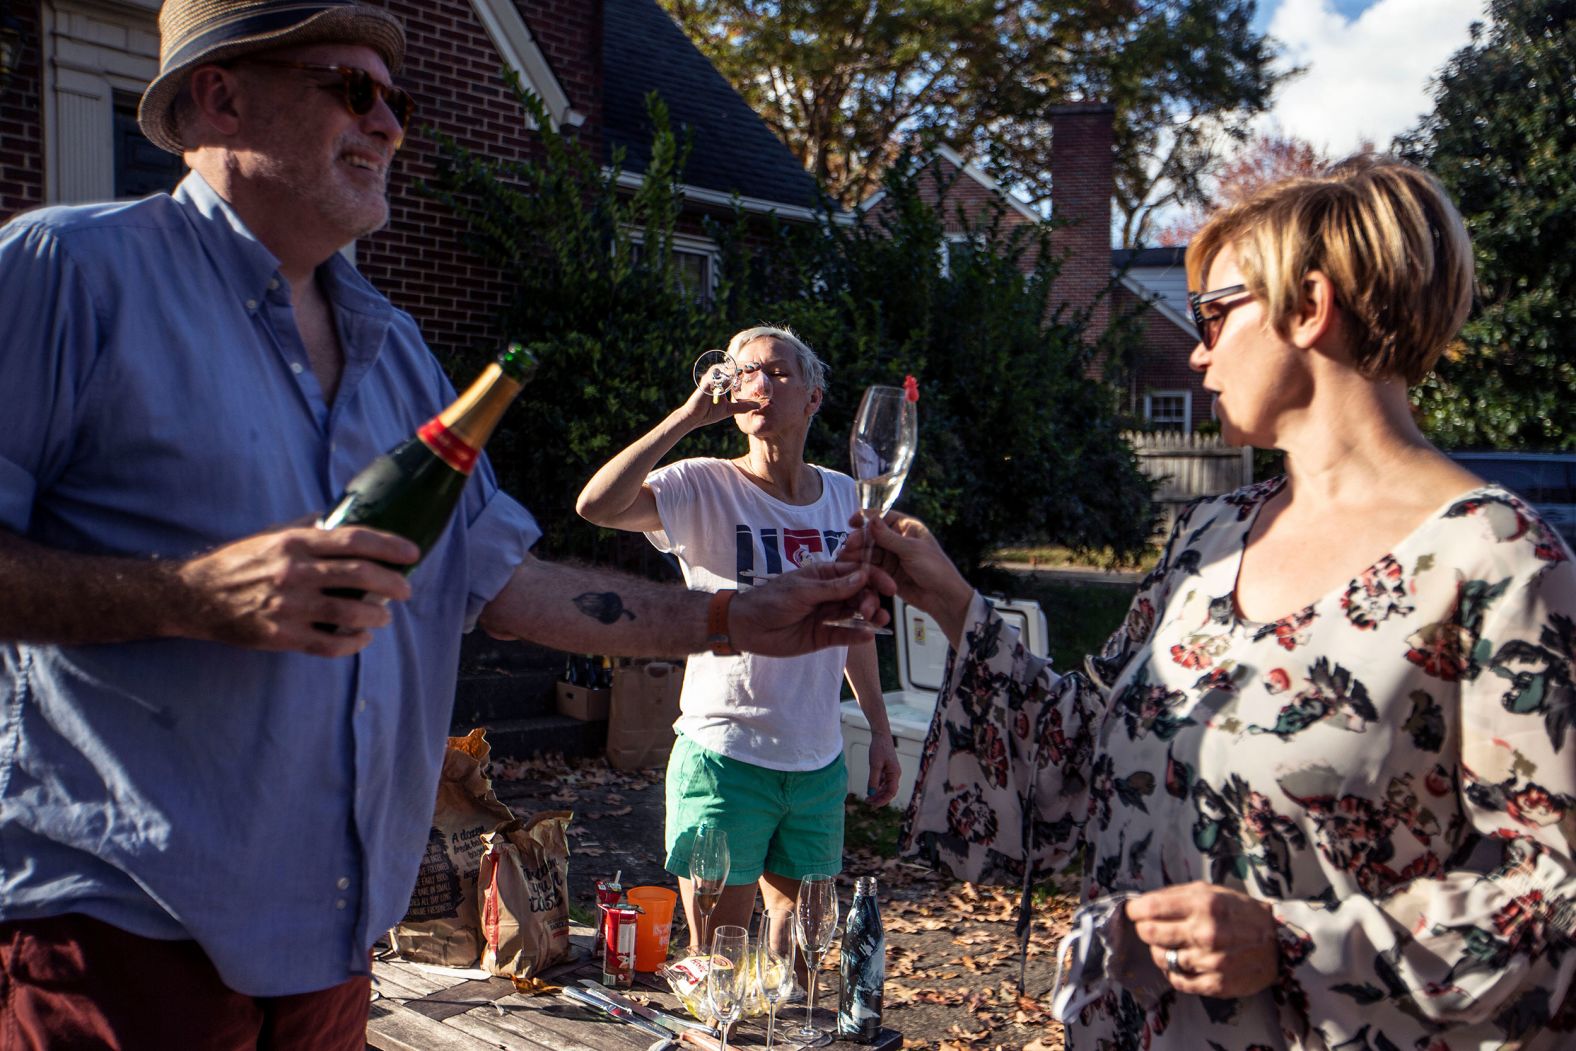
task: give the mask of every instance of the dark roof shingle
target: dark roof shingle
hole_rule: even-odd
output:
[[[615,148],[625,148],[624,170],[643,173],[650,160],[651,123],[646,111],[645,94],[655,89],[667,105],[674,132],[690,131],[692,148],[680,181],[699,188],[800,207],[818,207],[821,197],[812,177],[655,0],[604,0],[603,51],[604,146],[609,163]]]

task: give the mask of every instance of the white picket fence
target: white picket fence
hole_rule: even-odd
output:
[[[1144,474],[1158,483],[1155,496],[1164,513],[1163,528],[1169,530],[1177,509],[1197,497],[1228,492],[1252,481],[1252,448],[1236,448],[1226,445],[1220,436],[1163,431],[1159,432],[1125,432],[1124,437],[1134,450]]]

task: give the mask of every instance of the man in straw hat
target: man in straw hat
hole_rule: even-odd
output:
[[[404,914],[426,840],[452,699],[460,635],[467,624],[580,652],[687,654],[709,646],[786,654],[863,638],[822,624],[832,606],[876,609],[862,572],[817,571],[720,603],[704,595],[533,560],[536,524],[481,464],[454,521],[412,581],[393,568],[417,559],[413,544],[367,528],[317,529],[308,523],[364,464],[408,436],[454,395],[411,320],[375,291],[337,251],[387,220],[386,181],[413,105],[391,79],[403,61],[404,33],[389,13],[343,0],[168,0],[161,12],[162,64],[138,114],[145,133],[192,168],[177,192],[129,203],[40,210],[0,228],[0,354],[9,420],[0,433],[0,738],[0,1045],[171,1049],[364,1046],[370,944]],[[365,600],[328,596],[324,588],[364,591]]]

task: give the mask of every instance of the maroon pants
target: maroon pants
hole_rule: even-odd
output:
[[[369,979],[360,976],[320,992],[261,998],[242,995],[225,987],[211,962],[195,942],[146,939],[82,915],[0,924],[0,1051],[33,1051],[37,1049],[115,1049],[119,1051],[255,1051],[364,1051],[369,1002]]]

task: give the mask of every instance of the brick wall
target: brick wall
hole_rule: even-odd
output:
[[[984,219],[988,220],[994,208],[1005,207],[1004,222],[1007,229],[1032,222],[1003,200],[999,192],[963,173],[960,167],[944,157],[937,157],[935,162],[940,166],[941,180],[943,184],[951,180],[943,213],[943,225],[945,234],[963,234]],[[933,205],[937,203],[937,181],[927,173],[920,177],[918,187],[921,199]]]
[[[396,305],[412,313],[434,350],[493,349],[503,336],[495,320],[508,295],[508,275],[491,268],[462,245],[463,227],[445,206],[419,193],[417,181],[433,176],[436,147],[429,137],[415,129],[397,158],[391,179],[391,218],[387,229],[358,243],[357,265]],[[408,39],[407,64],[399,80],[418,99],[416,125],[430,124],[468,148],[505,162],[539,156],[540,144],[535,132],[527,129],[524,112],[500,77],[502,60],[467,0],[387,0],[382,4],[404,21]],[[576,135],[599,156],[601,5],[575,0],[535,0],[520,11],[574,109],[588,117]]]
[[[41,86],[39,9],[37,3],[11,4],[6,9],[15,20],[22,42],[18,67],[0,92],[0,222],[20,211],[39,205],[43,201],[42,138],[40,95]]]
[[[1068,223],[1053,233],[1053,249],[1066,257],[1054,288],[1059,298],[1076,307],[1091,303],[1111,284],[1111,260],[1110,205],[1113,188],[1114,143],[1112,129],[1113,106],[1105,104],[1071,104],[1052,108],[1052,218]],[[1094,336],[1103,331],[1111,317],[1109,299],[1103,299],[1096,305],[1090,319],[1089,333]]]
[[[1130,408],[1135,417],[1143,417],[1144,395],[1152,391],[1191,391],[1192,421],[1194,428],[1213,418],[1211,413],[1212,395],[1202,387],[1202,375],[1188,367],[1188,358],[1197,342],[1193,336],[1153,310],[1148,310],[1142,317],[1144,350],[1129,390]],[[1127,288],[1119,286],[1113,298],[1113,306],[1121,315],[1132,311],[1138,307],[1137,297]]]
[[[941,211],[944,235],[959,235],[967,233],[977,225],[991,222],[993,208],[1005,206],[1003,232],[1034,221],[1003,201],[1001,192],[963,173],[962,168],[944,156],[937,155],[930,163],[939,167],[939,180],[929,168],[921,172],[916,183],[916,190],[921,201]],[[1034,266],[1038,252],[1031,248],[1024,255],[1022,266],[1026,272]],[[878,219],[889,205],[884,197],[869,210],[872,217]],[[946,190],[944,203],[940,191],[943,186]]]

